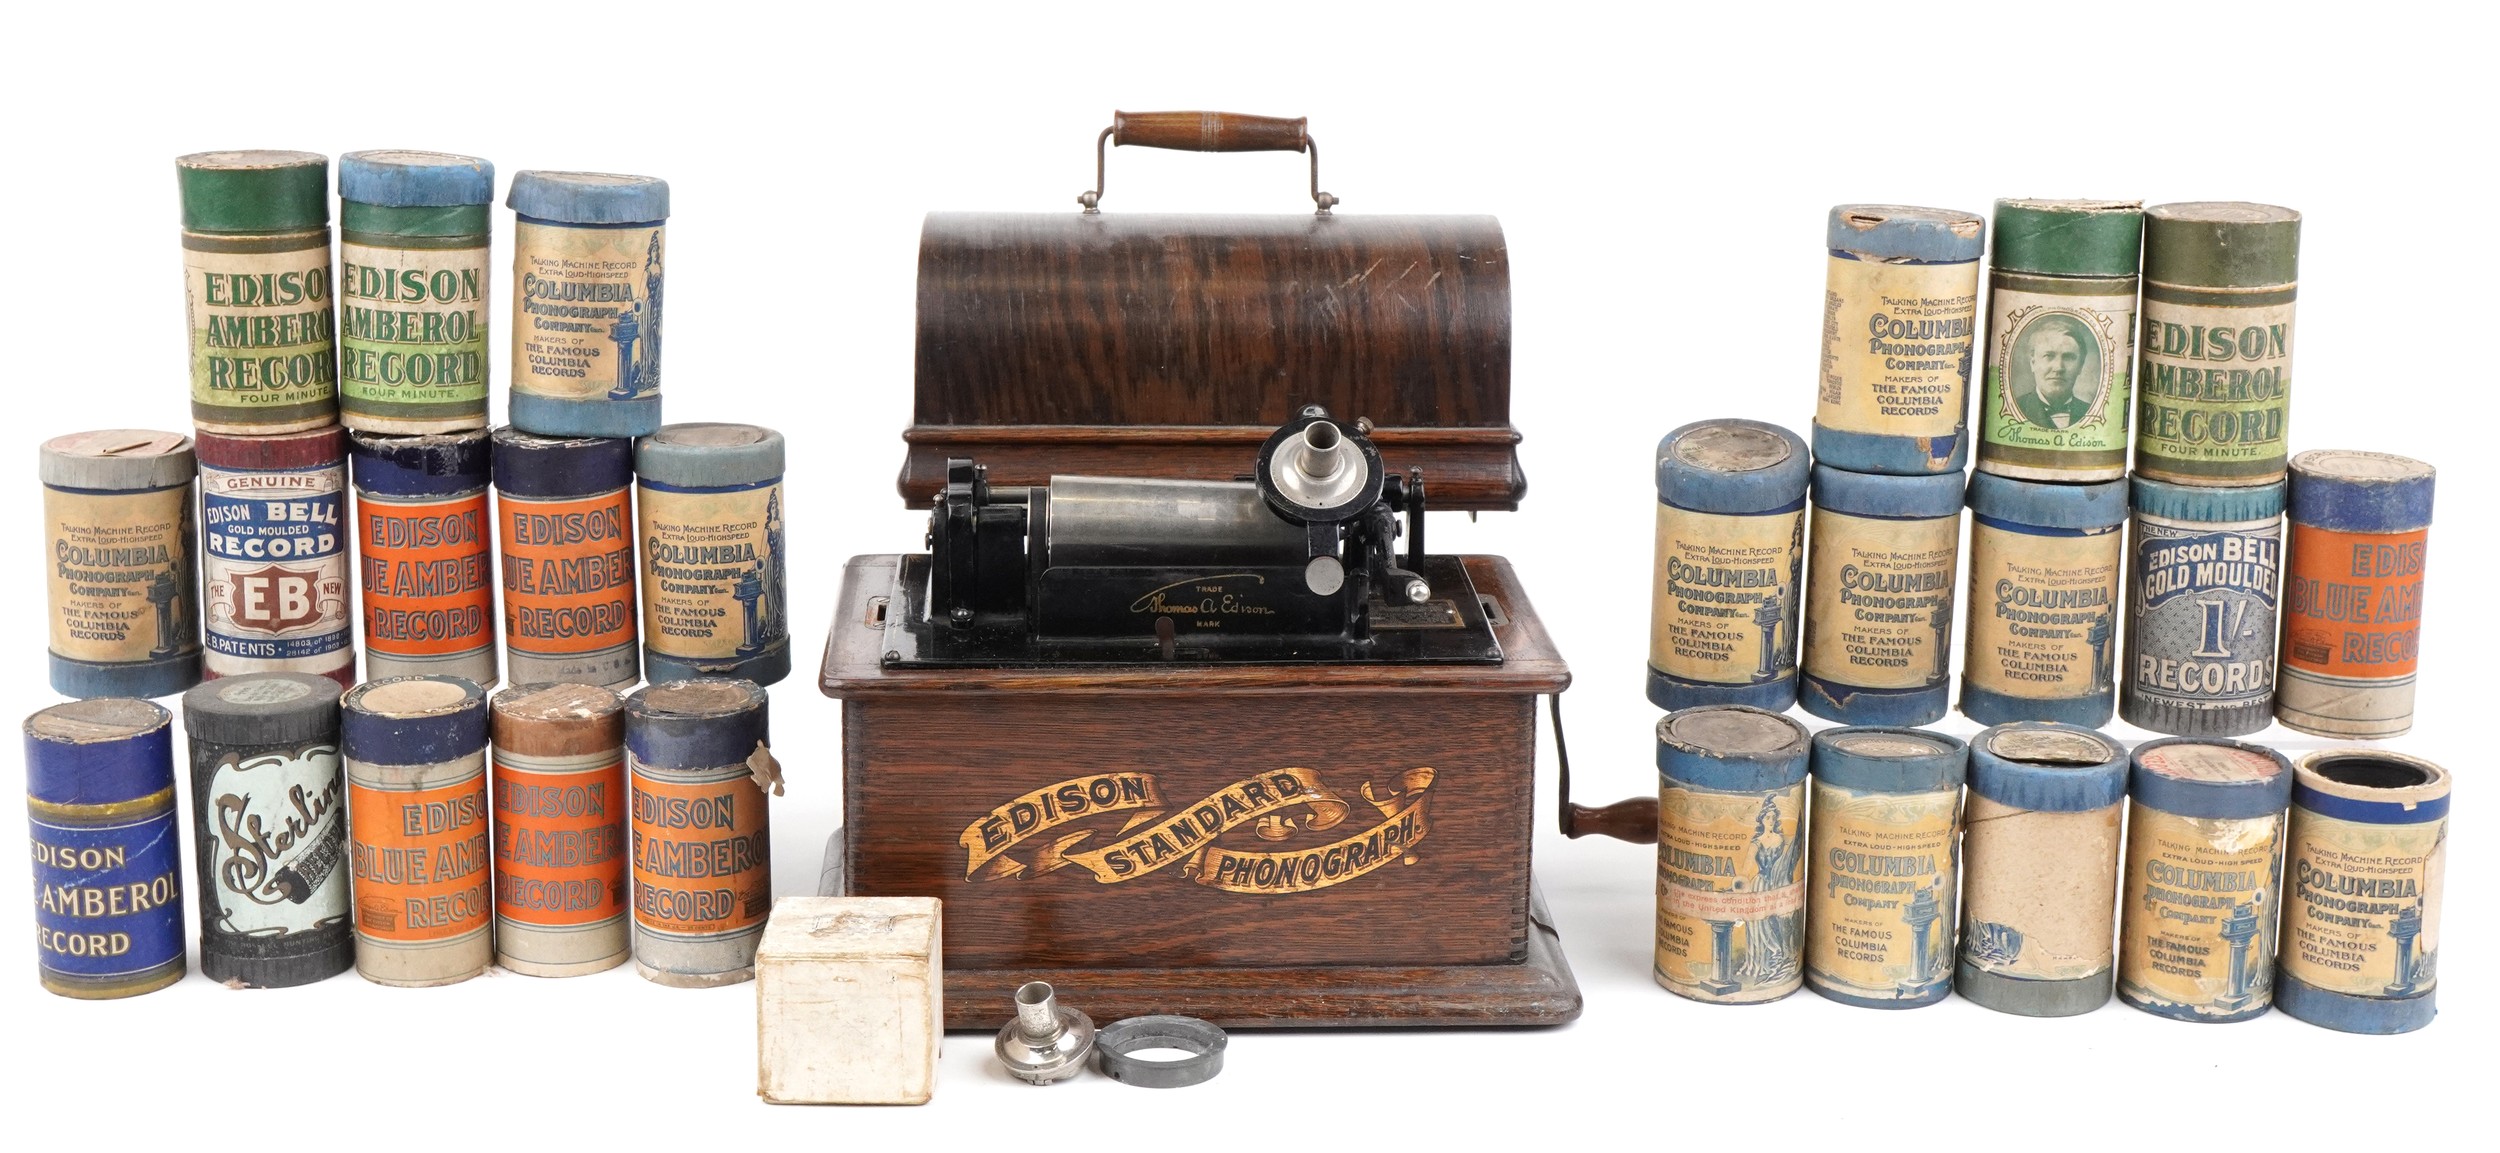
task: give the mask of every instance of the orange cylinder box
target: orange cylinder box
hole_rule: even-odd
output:
[[[2297,455],[2290,464],[2289,543],[2282,601],[2282,636],[2274,715],[2283,725],[2307,733],[2338,738],[2386,738],[2411,729],[2435,469],[2422,462],[2390,454],[2345,450],[2312,450]]]

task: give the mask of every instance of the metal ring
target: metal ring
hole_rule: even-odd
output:
[[[1099,1029],[1095,1047],[1097,1065],[1102,1073],[1122,1083],[1151,1088],[1185,1087],[1209,1081],[1221,1071],[1228,1036],[1220,1028],[1197,1018],[1174,1015],[1150,1015],[1124,1019]],[[1131,1057],[1132,1052],[1164,1048],[1185,1050],[1192,1055],[1172,1061]]]

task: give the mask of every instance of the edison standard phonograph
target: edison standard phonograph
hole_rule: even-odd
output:
[[[930,516],[925,553],[858,556],[847,567],[820,684],[843,703],[845,820],[828,871],[849,894],[941,897],[949,1025],[989,1029],[1020,983],[1046,979],[1102,1017],[1178,1012],[1227,1025],[1552,1024],[1577,1015],[1581,998],[1530,883],[1537,699],[1564,689],[1570,676],[1506,560],[1428,552],[1425,508],[1515,509],[1525,489],[1509,419],[1509,278],[1501,226],[1490,217],[1349,216],[1316,183],[1316,152],[1302,121],[1196,113],[1119,114],[1100,144],[1310,155],[1314,214],[1277,216],[1120,214],[1102,208],[1101,171],[1078,212],[931,214],[921,237],[915,406],[899,488]]]

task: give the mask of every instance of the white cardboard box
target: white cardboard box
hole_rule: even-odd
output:
[[[772,1104],[923,1104],[931,1097],[943,1033],[940,902],[934,898],[791,897],[776,902],[756,956],[759,1095]]]

